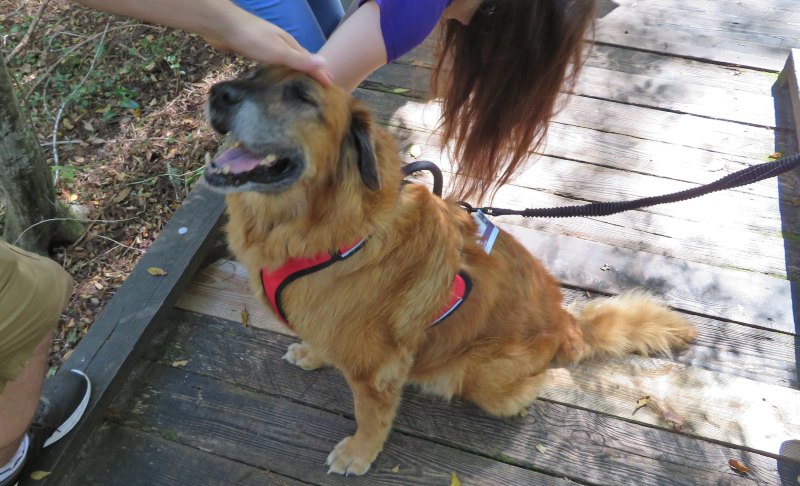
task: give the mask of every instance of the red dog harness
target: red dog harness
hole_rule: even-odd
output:
[[[292,258],[272,272],[265,266],[261,271],[261,278],[263,290],[273,309],[287,326],[291,329],[281,302],[281,293],[290,283],[299,278],[321,270],[354,254],[366,244],[367,239],[363,239],[353,244],[342,248],[331,254],[322,253],[310,258]],[[469,294],[472,286],[470,277],[464,271],[460,271],[454,278],[451,288],[450,300],[440,311],[438,317],[432,322],[431,326],[438,324],[452,313],[465,301]]]

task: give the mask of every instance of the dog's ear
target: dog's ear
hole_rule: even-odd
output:
[[[371,115],[364,109],[357,106],[351,106],[351,113],[350,136],[352,138],[357,154],[357,166],[362,179],[366,186],[370,189],[376,191],[380,190],[381,185],[376,155],[371,132]]]

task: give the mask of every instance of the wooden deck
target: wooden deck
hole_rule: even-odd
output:
[[[21,484],[118,485],[149,484],[347,484],[448,485],[454,471],[464,485],[800,485],[800,326],[796,318],[800,297],[800,180],[795,173],[686,202],[599,218],[547,220],[504,217],[494,220],[521,240],[562,282],[568,303],[639,287],[655,293],[697,326],[701,334],[687,352],[668,358],[635,357],[591,362],[574,369],[552,369],[550,386],[524,417],[496,420],[464,402],[443,403],[408,388],[386,447],[366,477],[327,476],[324,458],[337,442],[354,431],[352,396],[342,377],[332,370],[305,372],[280,359],[293,337],[250,295],[243,268],[220,252],[221,199],[200,189],[191,195],[66,364],[87,370],[96,388],[86,422],[29,469],[52,472],[44,479]],[[494,206],[524,208],[637,198],[689,188],[767,160],[772,153],[797,154],[800,123],[797,64],[790,62],[791,49],[800,47],[800,3],[796,0],[703,1],[665,0],[603,0],[596,45],[570,103],[553,124],[544,155],[533,159],[527,171],[497,193]],[[373,74],[355,93],[397,137],[406,160],[414,145],[449,173],[450,163],[433,132],[438,113],[436,103],[426,101],[431,42]],[[727,464],[734,458],[751,469],[746,475],[735,472]],[[156,279],[145,272],[150,265],[165,268],[169,275]],[[637,401],[647,396],[650,404],[637,408]],[[246,309],[250,326],[241,323]]]

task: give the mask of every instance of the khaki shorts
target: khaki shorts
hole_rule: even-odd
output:
[[[48,332],[52,332],[62,311],[69,301],[73,286],[71,277],[60,266],[50,259],[25,251],[7,243],[0,238],[0,394],[6,383],[15,379],[30,358],[36,346]]]

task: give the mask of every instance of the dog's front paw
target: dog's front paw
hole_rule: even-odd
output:
[[[326,365],[325,361],[320,358],[316,353],[314,353],[311,347],[305,343],[293,343],[288,347],[287,352],[283,357],[288,362],[300,367],[305,370],[314,370],[322,367]]]
[[[352,475],[362,475],[366,473],[377,456],[380,450],[372,451],[365,451],[363,447],[358,447],[352,436],[344,439],[338,444],[329,455],[325,464],[330,466],[328,474],[333,473],[342,474],[347,476]]]

